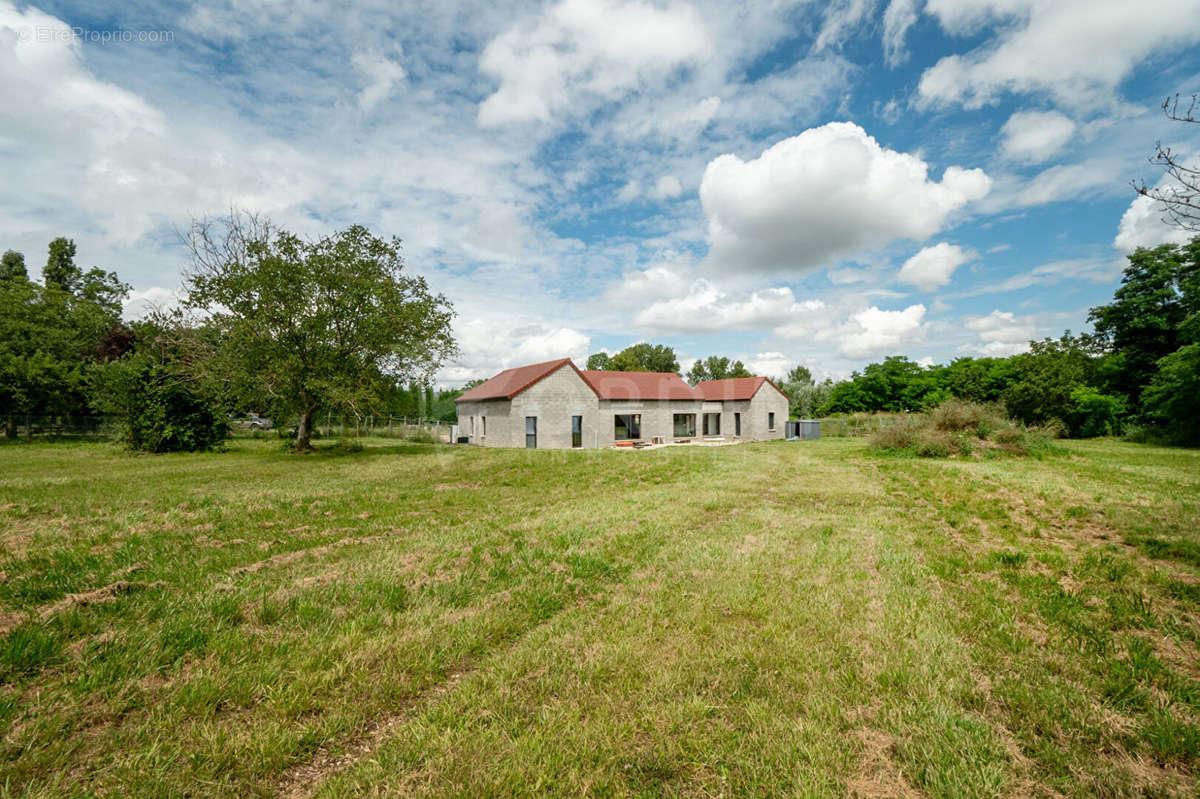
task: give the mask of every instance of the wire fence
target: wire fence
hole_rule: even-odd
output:
[[[452,424],[439,420],[416,417],[340,414],[326,413],[317,415],[313,421],[313,433],[316,438],[347,438],[380,437],[450,443]],[[102,415],[76,415],[18,414],[6,419],[0,419],[0,431],[5,438],[18,440],[66,438],[114,438],[121,432],[117,417]],[[298,419],[291,419],[281,424],[262,418],[236,418],[230,420],[231,433],[236,437],[271,438],[288,438],[294,436]]]
[[[867,437],[880,430],[894,425],[906,419],[906,414],[878,413],[857,413],[843,417],[833,417],[816,419],[820,424],[820,433],[822,438],[835,437]]]

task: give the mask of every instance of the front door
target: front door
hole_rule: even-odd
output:
[[[525,419],[525,428],[526,448],[537,448],[537,417],[528,415]]]

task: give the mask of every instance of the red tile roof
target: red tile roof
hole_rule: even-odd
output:
[[[787,397],[772,381],[764,377],[747,377],[699,382],[695,387],[696,394],[705,401],[737,401],[750,400],[765,382],[780,393]]]
[[[677,373],[632,372],[585,370],[580,373],[601,399],[614,400],[694,400],[698,398]]]
[[[492,378],[460,395],[455,401],[474,401],[494,399],[510,399],[563,366],[572,363],[568,357],[556,360],[504,370]]]

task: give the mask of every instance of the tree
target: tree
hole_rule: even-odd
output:
[[[698,359],[689,370],[687,378],[690,383],[695,384],[704,381],[726,379],[740,377],[752,377],[751,373],[740,360],[731,363],[727,357],[711,356],[705,359]]]
[[[1096,359],[1094,342],[1085,336],[1072,337],[1067,330],[1061,338],[1030,342],[1031,351],[1011,357],[1014,370],[1012,380],[1002,393],[1002,400],[1011,416],[1027,424],[1041,424],[1054,420],[1068,424],[1076,410],[1076,402],[1073,395],[1077,388],[1089,385],[1094,373]]]
[[[414,379],[428,380],[444,359],[457,352],[449,325],[454,312],[444,296],[432,294],[424,278],[405,271],[398,239],[385,240],[356,225],[315,241],[304,241],[255,215],[235,211],[224,218],[194,220],[188,239],[192,262],[185,276],[188,307],[205,310],[223,338],[215,367],[257,386],[299,419],[294,449],[309,451],[313,416],[318,408],[337,406],[358,413],[385,401],[389,388]]]
[[[611,358],[606,352],[598,352],[590,355],[587,360],[586,367],[589,370],[593,370],[602,371],[611,369]]]
[[[20,252],[12,250],[6,250],[0,258],[0,280],[27,279],[28,277],[24,255]]]
[[[1194,163],[1188,166],[1180,155],[1160,142],[1156,146],[1156,151],[1150,162],[1162,167],[1170,184],[1164,187],[1149,187],[1143,182],[1133,184],[1137,193],[1157,202],[1163,211],[1163,221],[1186,230],[1200,231],[1200,169]],[[1200,124],[1200,117],[1196,116],[1200,95],[1192,95],[1190,104],[1184,112],[1179,109],[1179,94],[1167,98],[1162,107],[1165,115],[1172,120],[1187,123]]]
[[[652,345],[648,343],[642,342],[628,347],[610,358],[608,370],[615,371],[654,372],[666,373],[679,371],[678,361],[672,348],[664,345]]]
[[[1112,375],[1113,389],[1126,398],[1131,407],[1136,406],[1144,387],[1150,383],[1161,359],[1177,350],[1182,345],[1181,330],[1188,318],[1200,312],[1200,237],[1185,245],[1164,245],[1151,249],[1140,248],[1129,256],[1120,287],[1115,291],[1113,303],[1092,308],[1089,315],[1101,344],[1113,353]]]
[[[814,382],[811,371],[802,364],[798,364],[787,373],[784,381],[788,384],[811,384]]]
[[[44,284],[48,287],[54,285],[69,293],[74,293],[82,276],[80,269],[75,265],[76,246],[74,240],[63,237],[58,237],[50,242],[48,249],[48,258],[42,274]]]
[[[1200,343],[1190,343],[1160,360],[1156,373],[1142,395],[1141,403],[1145,420],[1161,426],[1173,440],[1186,444],[1200,444]]]

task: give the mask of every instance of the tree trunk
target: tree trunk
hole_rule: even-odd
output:
[[[308,452],[311,448],[310,440],[311,436],[311,424],[313,412],[309,409],[305,409],[300,412],[295,445],[295,450],[299,452]]]
[[[14,415],[10,413],[7,415],[5,429],[7,439],[11,440],[17,438],[17,423]]]

